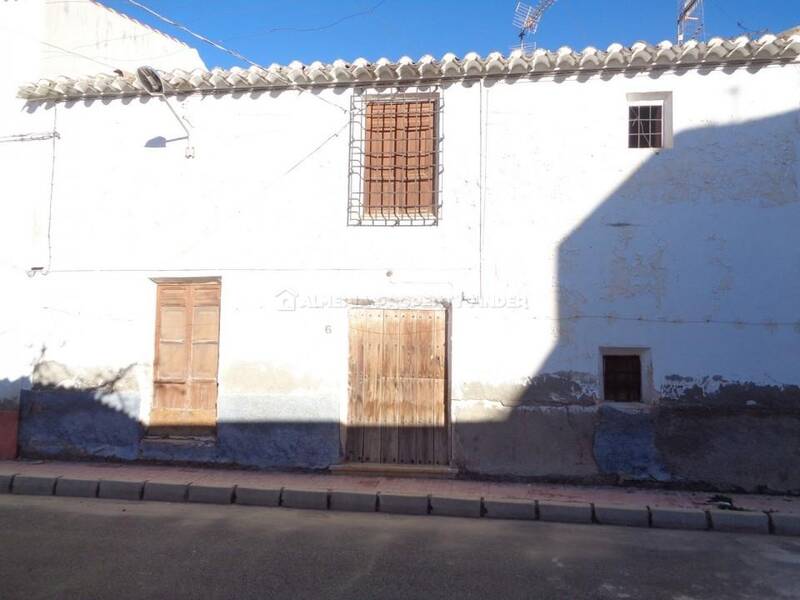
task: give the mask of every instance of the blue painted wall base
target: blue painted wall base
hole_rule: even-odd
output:
[[[104,396],[92,391],[34,390],[22,392],[21,399],[20,449],[23,456],[70,458],[98,457],[125,460],[144,460],[209,464],[226,464],[265,468],[290,468],[323,469],[339,461],[340,424],[329,422],[218,422],[215,437],[206,440],[189,437],[164,439],[147,437],[145,429],[134,415],[138,415],[139,399],[120,395]]]

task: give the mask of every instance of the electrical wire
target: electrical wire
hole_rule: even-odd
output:
[[[751,29],[746,26],[741,19],[735,17],[724,7],[724,3],[719,3],[709,0],[708,5],[717,10],[730,20],[736,24],[736,26],[753,39],[760,37],[769,31],[769,28],[757,29]]]
[[[60,136],[57,134],[57,117],[58,105],[53,105],[53,124],[52,151],[50,183],[48,210],[47,233],[47,247],[48,251],[46,273],[50,270],[52,263],[52,221],[54,193],[55,174],[56,164],[56,143]]]
[[[731,325],[739,327],[744,326],[771,327],[785,326],[798,327],[798,321],[756,321],[701,319],[678,319],[634,317],[624,317],[609,315],[576,315],[560,317],[561,316],[531,315],[530,319],[536,321],[558,322],[583,320],[633,321],[646,323],[676,325]],[[324,268],[320,269],[217,269],[213,272],[236,271],[289,271],[304,272],[308,271],[345,272],[384,271],[382,268]],[[439,306],[442,301],[458,306],[457,302],[443,298],[437,298],[429,297],[429,305],[433,307]],[[81,313],[71,313],[65,310],[43,305],[43,309],[81,316]],[[124,269],[111,270],[97,269],[89,272],[108,272],[129,271]],[[354,305],[353,308],[369,308],[374,305]],[[341,300],[343,306],[348,304],[345,299],[331,297],[332,300]],[[72,273],[76,271],[62,270],[53,272],[64,273]],[[313,309],[324,308],[323,306],[308,306],[309,310]],[[181,269],[181,271],[198,271],[191,269]],[[236,311],[242,311],[238,307]]]
[[[51,43],[40,40],[36,40],[41,44],[64,52],[90,61],[112,69],[112,70],[117,69],[117,65],[110,64],[85,55],[56,45]]]
[[[52,270],[51,273],[73,274],[82,273],[169,273],[182,272],[205,273],[228,272],[359,272],[386,272],[386,267],[288,267],[284,268],[274,267],[247,267],[233,268],[229,267],[191,268],[178,267],[180,268],[94,268],[60,269]],[[463,272],[473,270],[468,267],[418,268],[414,267],[414,271],[437,272]]]
[[[37,141],[43,141],[48,140],[54,137],[58,137],[58,133],[54,131],[48,131],[50,132],[38,133],[16,134],[0,137],[0,143]]]
[[[386,0],[381,0],[369,8],[339,18],[325,25],[310,27],[275,27],[243,34],[226,38],[222,41],[227,41],[240,39],[262,35],[266,35],[279,32],[289,32],[302,33],[323,31],[334,27],[346,21],[363,16],[368,16],[375,12],[378,8],[386,2]]]
[[[236,51],[228,48],[204,36],[193,31],[180,23],[162,15],[141,3],[136,0],[125,0],[130,4],[139,8],[147,12],[158,19],[185,32],[199,40],[215,48],[255,67],[263,68],[263,66],[248,58]],[[313,96],[319,99],[319,100],[337,108],[346,114],[348,110],[341,106],[316,95]]]
[[[136,0],[126,0],[126,2],[143,10],[160,20],[168,24],[181,30],[199,40],[221,51],[253,66],[259,67],[262,66],[236,51],[229,49],[210,39],[193,31],[184,25],[162,15],[141,3]]]
[[[329,136],[320,144],[309,153],[284,172],[283,176],[289,175],[293,171],[309,159],[331,141],[339,136],[349,125],[350,121],[348,120],[336,131]],[[277,180],[273,180],[274,184]]]
[[[284,31],[293,32],[313,32],[326,30],[336,26],[345,21],[361,16],[366,16],[371,14],[388,0],[382,0],[370,8],[344,16],[328,24],[316,27],[303,28],[287,27],[277,27],[265,30],[248,33],[220,40],[221,41],[226,41],[258,35],[262,33],[266,34],[274,32]],[[113,38],[107,38],[104,42],[110,42],[124,40],[139,39],[151,35],[165,35],[164,33],[141,22],[141,24],[151,30],[138,35],[132,36],[125,35]],[[77,0],[60,0],[57,2],[50,1],[49,4],[58,3],[69,3]],[[72,47],[76,49],[95,45],[91,43]],[[198,19],[191,19],[187,21],[184,20],[184,25]],[[246,11],[251,13],[255,11]]]
[[[485,87],[481,79],[478,86],[479,100],[479,161],[478,184],[479,199],[478,206],[478,257],[479,299],[483,299],[483,279],[485,228],[485,213],[486,161],[486,146],[488,135],[488,131],[486,127],[488,123],[488,90],[485,95]],[[484,95],[486,103],[484,108]]]
[[[35,39],[36,42],[43,45],[60,51],[86,60],[111,69],[113,70],[117,70],[118,66],[86,55],[75,51],[74,49],[70,49],[38,39]],[[150,59],[161,58],[179,53],[177,52],[167,54],[154,57],[150,57]],[[14,34],[18,33],[6,28],[0,28],[0,30]],[[106,57],[113,61],[115,58]],[[130,60],[129,58],[121,60]],[[33,39],[32,36],[27,36]]]

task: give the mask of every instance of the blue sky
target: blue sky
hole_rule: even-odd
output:
[[[382,0],[223,0],[138,0],[143,4],[238,52],[260,64],[287,63],[293,60],[330,62],[338,58],[349,60],[362,57],[373,60],[383,57],[394,59],[407,55],[415,59],[427,53],[439,57],[449,51],[461,56],[473,50],[483,54],[496,50],[507,53],[516,42],[516,33],[511,24],[516,0]],[[565,44],[579,50],[589,45],[604,48],[616,40],[627,45],[639,40],[655,42],[674,38],[677,0],[559,0],[544,16],[536,41],[539,47],[555,49]],[[800,24],[800,0],[705,0],[706,36],[737,36],[743,33],[740,23],[749,30],[778,32]],[[124,0],[100,0],[106,4],[178,37],[198,48],[208,66],[248,66],[162,22]]]

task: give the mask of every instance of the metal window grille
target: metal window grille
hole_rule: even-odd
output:
[[[439,136],[442,103],[438,94],[434,93],[393,93],[353,94],[351,104],[348,217],[348,225],[401,226],[436,225],[441,215],[440,191],[441,157],[441,140]]]
[[[635,105],[629,107],[629,148],[663,148],[663,105]]]
[[[637,355],[603,355],[604,396],[606,401],[631,402],[638,402],[642,400],[641,358]]]

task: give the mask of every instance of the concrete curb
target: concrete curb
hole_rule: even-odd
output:
[[[143,499],[149,501],[176,502],[187,502],[188,484],[164,483],[147,481],[144,487]]]
[[[377,495],[372,493],[339,491],[332,491],[330,494],[330,509],[336,511],[363,512],[377,512]]]
[[[187,498],[187,502],[224,505],[233,503],[235,486],[219,485],[200,485],[190,484],[188,487]]]
[[[800,536],[800,515],[792,515],[776,513],[772,513],[770,516],[773,526],[774,533],[778,535],[783,535]]]
[[[54,495],[56,481],[57,477],[24,476],[18,475],[13,478],[12,487],[12,493],[26,495]]]
[[[248,506],[255,506],[276,507],[280,506],[281,500],[282,488],[250,488],[237,486],[235,500],[236,504]]]
[[[531,501],[499,500],[485,499],[483,503],[484,505],[484,516],[496,519],[525,520],[537,520],[537,515],[535,502]]]
[[[0,475],[0,494],[12,494],[11,490],[13,479],[17,476],[13,474],[11,475]]]
[[[98,496],[99,480],[88,480],[64,478],[59,478],[56,483],[55,492],[55,496],[72,497],[94,498]]]
[[[328,510],[328,490],[285,489],[282,495],[281,506],[291,508],[324,510]]]
[[[708,519],[705,511],[694,509],[666,508],[650,508],[653,528],[692,530],[708,530]]]
[[[572,503],[542,502],[537,502],[537,513],[540,520],[550,522],[573,523],[592,523],[592,506],[588,503],[584,504]]]
[[[417,515],[425,515],[429,514],[429,496],[392,493],[378,493],[378,506],[380,512],[396,514]]]
[[[452,497],[430,496],[430,514],[440,516],[467,517],[478,518],[482,516],[483,509],[482,502],[482,498],[458,498]]]
[[[769,533],[769,518],[765,512],[751,512],[727,510],[711,510],[707,512],[709,513],[713,529],[718,531],[744,533]]]
[[[641,508],[625,506],[594,505],[594,515],[596,520],[599,524],[608,525],[644,527],[649,527],[650,521],[649,512],[647,508]]]
[[[335,490],[238,487],[234,485],[201,485],[165,482],[100,480],[0,474],[0,494],[36,495],[172,502],[187,502],[252,506],[357,512],[378,512],[390,514],[422,515],[538,521],[561,523],[648,527],[661,529],[696,530],[800,536],[800,515],[760,512],[624,506],[525,500],[472,498],[400,493],[377,493]]]
[[[128,500],[141,500],[144,486],[144,481],[128,481],[100,480],[99,484],[98,495],[99,498]]]

